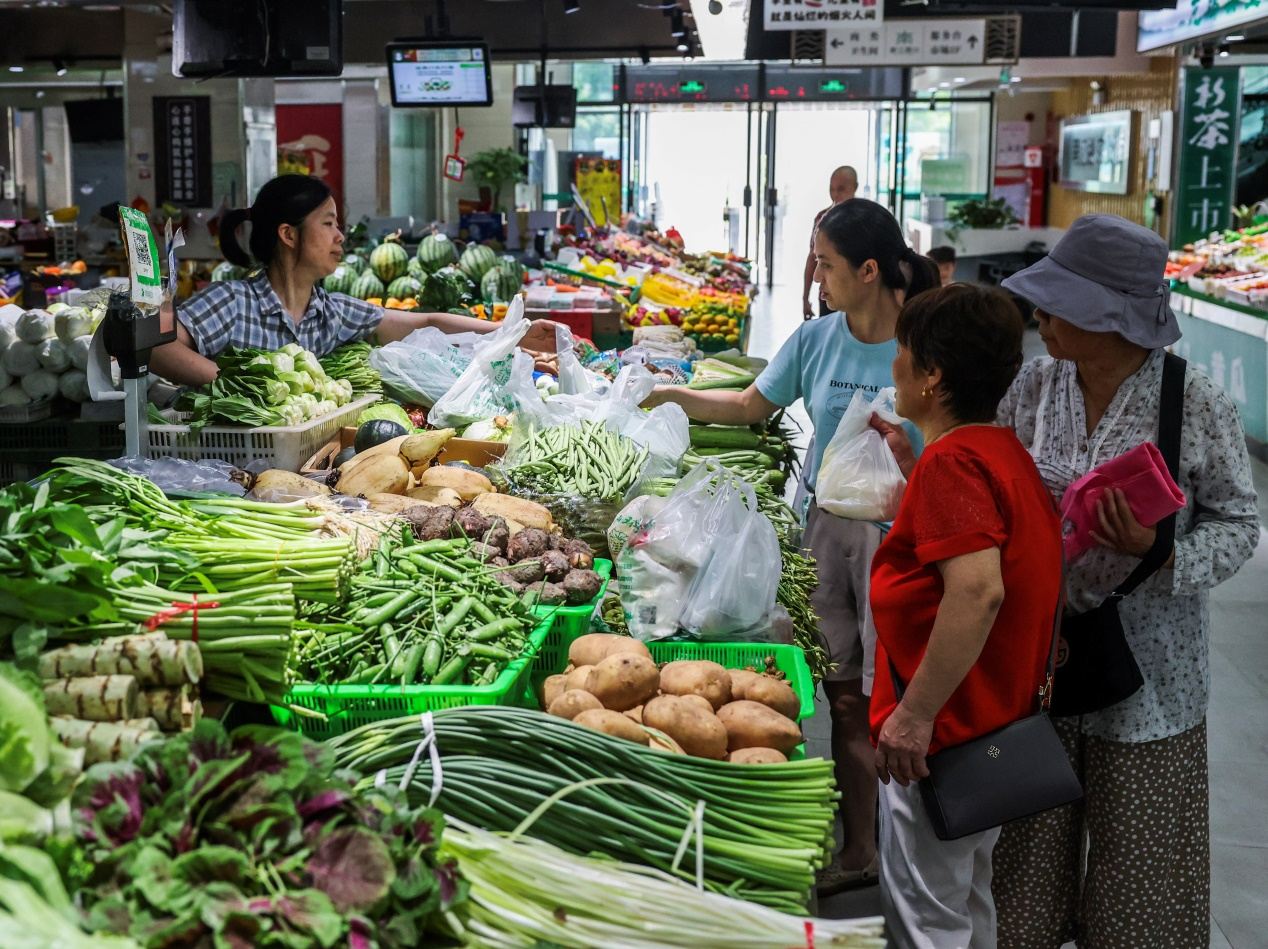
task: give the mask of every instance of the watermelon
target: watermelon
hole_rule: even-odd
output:
[[[481,282],[481,296],[487,302],[509,302],[520,290],[522,285],[520,276],[494,266],[485,274]]]
[[[474,288],[464,273],[455,267],[447,267],[434,274],[423,287],[419,300],[420,305],[429,310],[436,311],[447,311],[463,305],[470,298]]]
[[[417,258],[424,269],[429,273],[435,273],[443,268],[458,263],[458,255],[454,244],[447,236],[441,233],[435,233],[425,236],[420,243]]]
[[[417,297],[423,286],[422,282],[410,276],[402,276],[391,282],[386,289],[387,297],[402,300],[412,297]]]
[[[357,278],[357,273],[342,263],[336,267],[335,271],[322,281],[323,288],[329,293],[339,293],[348,294]]]
[[[425,283],[428,273],[419,258],[415,257],[410,259],[407,271],[408,275],[416,279],[421,283]]]
[[[384,284],[388,284],[407,273],[409,258],[408,253],[398,240],[388,238],[371,252],[370,259],[370,266],[375,276],[379,278]]]
[[[480,244],[472,244],[462,253],[458,266],[473,282],[479,285],[485,274],[497,264],[497,255],[491,248]]]
[[[218,282],[243,279],[247,274],[246,269],[232,264],[225,260],[213,269],[211,276],[211,282]]]
[[[498,258],[496,265],[497,269],[513,274],[522,282],[525,273],[525,269],[521,263],[514,257],[510,255],[503,255]]]
[[[374,298],[382,299],[385,295],[386,289],[382,281],[371,272],[367,271],[356,278],[349,290],[350,295],[363,300]]]
[[[384,419],[374,419],[363,423],[358,427],[354,439],[354,448],[357,454],[391,439],[409,434],[408,430],[397,422]]]
[[[356,276],[364,273],[367,268],[367,263],[364,258],[355,253],[347,253],[342,258],[341,265],[347,268]]]

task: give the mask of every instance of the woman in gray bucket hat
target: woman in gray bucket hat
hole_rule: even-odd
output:
[[[1086,791],[1082,802],[1005,826],[993,856],[1000,949],[1056,949],[1073,938],[1082,949],[1117,949],[1206,946],[1209,938],[1209,832],[1206,717],[1208,701],[1208,593],[1233,575],[1250,556],[1260,536],[1257,503],[1241,421],[1230,397],[1203,374],[1188,367],[1184,376],[1178,484],[1187,502],[1176,518],[1173,545],[1163,566],[1119,603],[1118,615],[1145,685],[1122,702],[1079,717],[1054,719]],[[1033,458],[1055,500],[1088,471],[1148,441],[1157,441],[1165,348],[1181,337],[1164,276],[1168,247],[1154,232],[1114,215],[1095,214],[1077,219],[1046,259],[1006,280],[1003,286],[1032,302],[1048,354],[1023,367],[1000,407],[999,422],[1012,427]],[[1068,562],[1067,615],[1093,610],[1141,563],[1157,532],[1138,523],[1121,492],[1109,492],[1098,509],[1097,545]]]

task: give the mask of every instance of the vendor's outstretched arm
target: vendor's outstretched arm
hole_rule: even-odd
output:
[[[149,363],[149,371],[175,384],[197,387],[212,382],[218,376],[218,367],[215,362],[197,352],[191,336],[185,326],[177,321],[177,341],[156,347],[153,351]]]
[[[781,407],[764,397],[754,383],[741,392],[722,390],[693,390],[685,386],[657,386],[647,400],[641,404],[647,409],[668,402],[679,404],[691,419],[707,423],[736,426],[756,424],[774,414]]]
[[[471,317],[448,313],[418,313],[396,310],[386,310],[376,332],[379,343],[384,344],[401,340],[416,330],[428,327],[434,327],[447,334],[470,332],[485,334],[497,329],[501,324]],[[554,352],[556,323],[545,320],[531,321],[529,330],[521,343],[522,348],[543,352]]]

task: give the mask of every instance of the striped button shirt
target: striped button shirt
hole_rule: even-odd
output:
[[[315,285],[306,313],[298,323],[287,313],[265,274],[261,273],[244,280],[215,282],[194,296],[178,308],[178,317],[189,332],[200,354],[211,358],[228,348],[275,351],[293,342],[321,358],[342,345],[363,340],[374,332],[385,314],[380,307],[343,294],[331,294]]]

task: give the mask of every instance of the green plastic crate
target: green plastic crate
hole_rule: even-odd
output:
[[[613,561],[596,558],[593,569],[605,579],[597,596],[590,603],[579,606],[539,606],[535,608],[536,616],[552,621],[544,642],[538,652],[532,668],[534,678],[543,678],[561,671],[566,667],[569,648],[575,640],[589,631],[590,620],[597,605],[601,604],[606,593],[613,569]]]
[[[294,686],[287,698],[288,703],[325,714],[326,720],[297,713],[289,708],[273,706],[272,713],[278,724],[295,730],[314,740],[320,741],[329,739],[370,723],[454,707],[483,705],[494,706],[536,707],[536,701],[529,689],[530,676],[536,654],[548,633],[550,621],[543,621],[530,635],[524,654],[506,667],[496,681],[490,686],[433,686],[355,685],[333,686],[307,684]]]
[[[779,645],[764,643],[713,643],[660,641],[647,644],[656,663],[680,660],[711,660],[731,670],[751,666],[758,669],[764,669],[766,657],[774,656],[776,668],[784,673],[787,682],[799,698],[801,705],[797,721],[808,719],[814,714],[815,686],[803,650],[796,645]]]

